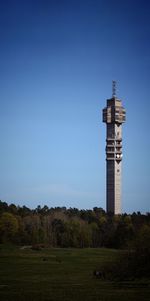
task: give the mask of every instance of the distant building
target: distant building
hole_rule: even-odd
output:
[[[126,119],[126,112],[122,105],[122,101],[117,98],[116,93],[116,83],[117,82],[113,81],[113,89],[112,98],[107,100],[107,106],[103,110],[103,120],[106,124],[106,207],[107,213],[120,214],[121,212],[121,179],[122,167],[121,169],[122,163],[122,124]]]

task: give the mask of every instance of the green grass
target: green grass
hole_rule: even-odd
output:
[[[116,257],[119,251],[106,249],[48,249],[40,251],[24,250],[14,247],[0,246],[0,300],[5,301],[67,301],[76,301],[80,300],[85,301],[121,301],[140,300],[144,301],[149,300],[150,292],[150,282],[143,280],[139,281],[118,283],[118,282],[103,281],[99,279],[95,279],[93,276],[94,269],[99,269],[103,263],[113,261]]]

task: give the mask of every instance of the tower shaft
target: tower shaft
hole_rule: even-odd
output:
[[[107,100],[107,106],[103,110],[103,120],[106,124],[106,207],[107,213],[120,214],[121,212],[121,185],[122,163],[122,123],[125,122],[125,110],[122,106],[121,100],[120,100],[115,96],[113,94],[113,98]]]

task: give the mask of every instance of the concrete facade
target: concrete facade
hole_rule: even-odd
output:
[[[107,213],[117,214],[121,214],[121,185],[122,163],[122,123],[125,122],[126,114],[125,110],[122,106],[122,102],[114,94],[112,98],[107,100],[107,106],[103,110],[103,120],[106,124],[106,207]]]

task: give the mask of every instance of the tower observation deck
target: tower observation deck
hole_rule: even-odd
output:
[[[121,212],[121,184],[122,162],[122,123],[124,123],[126,119],[126,112],[122,105],[121,100],[117,98],[116,93],[116,83],[117,82],[113,81],[112,92],[112,98],[107,99],[107,106],[103,110],[103,120],[106,124],[106,207],[107,213],[120,214]]]

